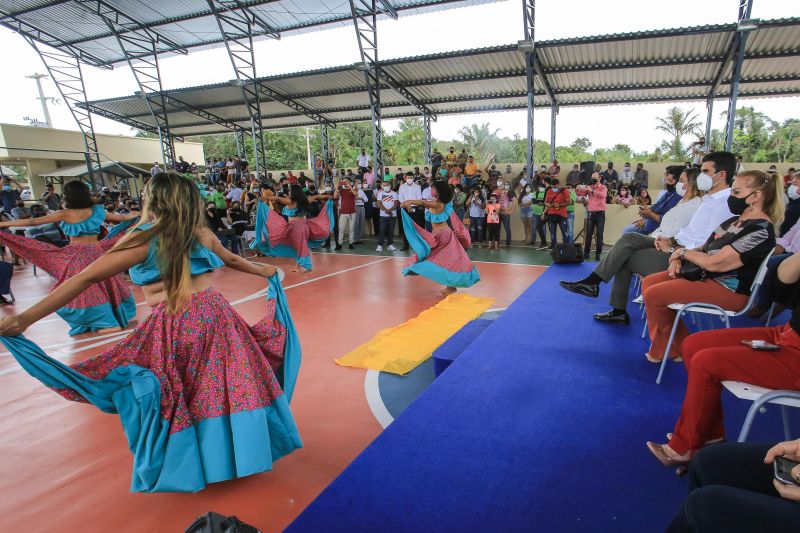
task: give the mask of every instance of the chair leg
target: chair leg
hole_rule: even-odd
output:
[[[790,423],[789,419],[787,406],[781,404],[781,412],[782,416],[785,439],[787,441],[791,440],[791,432]]]
[[[37,274],[37,269],[36,265],[33,265],[33,273],[35,277]]]
[[[644,339],[647,331],[647,323],[645,319],[641,336],[642,339]],[[644,319],[644,315],[642,318]]]
[[[768,313],[766,321],[765,327],[769,327],[772,317],[773,319],[773,314],[776,306],[776,302],[773,302],[770,307]]]
[[[663,355],[662,360],[656,382],[657,384],[661,383],[662,378],[667,362],[669,358],[668,355],[670,352],[672,344],[673,343],[677,328],[683,314],[683,308],[677,312],[673,325],[669,339]]]

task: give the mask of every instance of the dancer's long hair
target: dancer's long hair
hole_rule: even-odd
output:
[[[174,172],[156,174],[147,184],[143,191],[144,200],[140,221],[136,227],[152,220],[154,224],[151,228],[133,233],[131,238],[115,246],[112,251],[128,249],[149,243],[152,238],[157,238],[156,256],[157,262],[166,294],[166,304],[168,312],[175,314],[184,308],[191,296],[192,287],[189,252],[196,239],[196,231],[205,226],[203,203],[196,185],[190,180]]]

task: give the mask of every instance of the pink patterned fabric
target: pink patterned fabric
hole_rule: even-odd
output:
[[[6,245],[15,253],[43,270],[57,280],[50,290],[55,289],[67,280],[80,272],[110,249],[118,239],[99,241],[89,244],[73,243],[61,248],[54,245],[18,235],[0,232],[0,243]],[[118,274],[102,282],[94,284],[66,305],[67,308],[82,309],[107,303],[115,307],[119,306],[123,300],[133,295],[122,274]]]
[[[297,253],[298,257],[306,257],[310,255],[310,250],[308,244],[309,240],[326,240],[330,233],[330,222],[327,210],[324,206],[320,213],[315,218],[291,220],[287,222],[284,218],[273,210],[269,210],[266,224],[270,245],[275,246],[283,244],[292,247]]]
[[[157,305],[146,320],[114,347],[98,356],[71,366],[80,373],[94,379],[105,378],[114,368],[133,364],[149,369],[161,383],[161,416],[170,423],[170,433],[175,433],[203,420],[268,406],[283,393],[274,372],[282,365],[286,333],[284,326],[275,319],[275,301],[268,301],[265,317],[251,328],[220,294],[211,288],[193,295],[186,311],[173,315],[168,314],[164,304]],[[86,402],[73,389],[54,389],[68,400]]]
[[[431,248],[430,255],[425,259],[452,272],[471,272],[474,268],[466,252],[471,244],[469,234],[454,212],[449,218],[453,229],[447,226],[435,233],[428,232],[415,223],[416,230]],[[408,267],[420,261],[416,253],[412,253],[410,259],[405,266]]]

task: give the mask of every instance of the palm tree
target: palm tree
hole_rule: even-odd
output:
[[[499,129],[492,131],[488,122],[480,125],[474,124],[468,127],[464,127],[458,132],[469,153],[475,156],[476,161],[484,161],[492,153],[496,151],[500,142],[498,135]]]
[[[693,109],[684,111],[678,107],[673,107],[668,110],[666,117],[658,117],[656,129],[666,132],[671,138],[671,140],[662,142],[661,148],[669,157],[675,161],[679,161],[685,159],[689,153],[689,146],[682,145],[682,138],[687,135],[692,134],[697,134],[700,130],[701,123],[697,120],[698,116]]]

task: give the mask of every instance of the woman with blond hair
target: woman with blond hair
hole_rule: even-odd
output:
[[[302,446],[289,406],[299,366],[300,348],[275,266],[255,264],[227,251],[205,225],[202,200],[192,181],[173,173],[159,173],[149,181],[144,190],[142,221],[109,251],[22,314],[0,320],[0,340],[28,373],[69,400],[92,403],[104,412],[118,413],[134,456],[131,490],[145,492],[170,491],[198,492],[207,484],[271,470],[273,461]],[[96,357],[68,366],[46,355],[38,346],[20,335],[28,327],[67,303],[89,287],[125,270],[141,289],[152,311],[149,317],[114,347]],[[211,272],[225,265],[241,272],[268,278],[267,306],[264,318],[251,327],[212,286]]]

